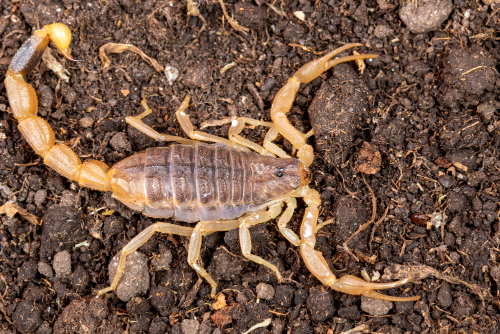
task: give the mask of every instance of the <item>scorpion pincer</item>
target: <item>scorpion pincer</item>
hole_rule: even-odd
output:
[[[141,121],[150,111],[135,117],[127,117],[126,122],[159,141],[171,141],[176,143],[168,147],[153,148],[127,158],[110,168],[102,161],[90,160],[83,162],[71,148],[63,144],[55,144],[54,134],[48,122],[37,116],[38,102],[34,88],[24,80],[23,76],[31,72],[38,63],[50,41],[71,61],[68,49],[72,32],[62,23],[54,23],[36,31],[14,56],[6,74],[5,85],[12,113],[19,123],[19,129],[34,151],[43,158],[45,163],[59,173],[82,186],[101,191],[112,191],[115,198],[130,207],[154,218],[172,218],[179,221],[198,223],[192,228],[163,222],[152,224],[137,235],[122,249],[116,274],[110,286],[97,292],[102,294],[116,289],[125,266],[126,256],[142,245],[156,232],[190,236],[188,255],[189,265],[212,286],[211,297],[215,297],[217,284],[197,262],[203,236],[216,231],[225,231],[238,228],[242,252],[245,257],[271,269],[281,282],[282,277],[277,267],[260,257],[252,254],[249,227],[274,219],[282,213],[282,205],[287,207],[278,220],[278,228],[287,240],[299,247],[301,255],[308,269],[324,284],[334,289],[348,294],[361,295],[392,301],[413,301],[420,297],[397,297],[380,294],[374,290],[398,287],[410,281],[412,277],[389,283],[370,283],[349,274],[337,279],[320,252],[314,250],[316,233],[325,223],[317,225],[320,203],[319,193],[308,186],[310,173],[308,168],[314,159],[313,148],[305,142],[313,133],[302,134],[290,124],[286,117],[301,83],[308,83],[338,63],[359,59],[374,58],[378,55],[357,55],[333,59],[336,54],[361,44],[348,44],[306,64],[296,72],[276,95],[271,110],[272,123],[241,117],[233,121],[226,139],[194,130],[186,111],[191,97],[187,96],[176,113],[180,125],[190,139],[160,134]],[[239,135],[246,124],[253,126],[264,126],[269,128],[262,146],[245,139]],[[297,206],[296,197],[302,198],[307,206],[300,230],[300,236],[286,226]],[[283,135],[299,153],[293,158],[272,142],[279,134]],[[214,145],[203,144],[199,141],[218,143]]]

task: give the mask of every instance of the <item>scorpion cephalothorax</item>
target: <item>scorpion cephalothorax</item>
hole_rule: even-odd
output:
[[[383,295],[373,290],[392,288],[409,282],[411,278],[389,283],[371,283],[350,275],[336,278],[320,252],[314,250],[316,233],[323,224],[317,225],[321,200],[318,192],[309,187],[309,168],[314,158],[313,148],[306,141],[314,132],[303,134],[291,125],[286,117],[301,83],[308,83],[336,64],[352,60],[378,57],[374,55],[357,55],[331,60],[336,54],[361,44],[348,44],[306,64],[293,75],[275,97],[271,111],[272,123],[241,117],[232,122],[227,139],[194,130],[186,111],[190,98],[188,94],[175,114],[183,130],[190,139],[160,134],[141,121],[150,111],[135,117],[127,117],[126,122],[159,141],[173,141],[178,143],[166,148],[152,148],[121,161],[110,169],[105,163],[95,160],[81,161],[71,148],[62,144],[55,144],[54,134],[48,122],[37,116],[38,103],[35,91],[22,77],[34,69],[51,40],[68,59],[72,60],[67,49],[71,39],[71,32],[67,26],[56,22],[36,31],[15,55],[6,75],[5,86],[13,115],[19,122],[19,129],[34,150],[52,169],[83,186],[102,191],[112,191],[115,198],[148,216],[159,218],[172,218],[188,222],[198,222],[194,228],[167,223],[157,223],[148,227],[131,240],[122,250],[116,274],[111,286],[98,292],[100,294],[116,289],[125,266],[126,256],[142,245],[156,232],[190,236],[188,255],[189,265],[212,286],[211,297],[215,296],[217,284],[198,263],[202,237],[210,233],[238,228],[242,252],[245,257],[271,269],[281,282],[282,277],[277,267],[260,257],[252,254],[249,227],[279,217],[278,229],[293,245],[298,246],[307,268],[324,284],[338,291],[393,301],[416,301],[419,297],[398,297]],[[238,135],[246,125],[269,127],[262,147]],[[300,230],[300,236],[286,226],[296,207],[296,197],[301,197],[307,205]],[[292,158],[272,142],[279,134],[283,135],[297,151],[297,159]],[[201,140],[220,144],[216,145],[201,144]],[[283,203],[287,207],[282,214]]]

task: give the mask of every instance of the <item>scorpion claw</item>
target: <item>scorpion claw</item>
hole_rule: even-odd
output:
[[[406,297],[398,297],[381,294],[374,290],[398,287],[411,281],[412,277],[405,278],[398,281],[387,283],[375,283],[367,282],[357,277],[349,275],[346,275],[336,280],[329,286],[334,290],[354,295],[359,295],[390,301],[415,301],[420,299],[420,296]]]

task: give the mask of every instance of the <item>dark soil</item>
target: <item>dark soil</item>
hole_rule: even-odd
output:
[[[1,2],[0,35],[0,193],[3,203],[9,201],[44,219],[39,227],[18,216],[0,218],[0,332],[73,333],[241,333],[271,317],[272,324],[251,333],[341,333],[362,324],[379,333],[499,333],[500,319],[499,285],[500,281],[500,163],[499,70],[500,42],[497,38],[500,17],[498,5],[485,6],[481,1],[454,0],[452,12],[432,32],[411,33],[399,17],[400,4],[386,1],[288,0],[273,3],[228,1],[224,5],[239,23],[251,30],[245,35],[230,27],[218,2],[202,2],[200,9],[207,28],[198,17],[187,17],[185,1],[133,0],[20,0]],[[45,166],[23,139],[9,110],[3,80],[12,56],[35,29],[54,22],[67,23],[74,34],[70,53],[83,62],[69,63],[53,48],[53,53],[69,72],[69,83],[62,81],[43,63],[26,79],[36,88],[40,103],[39,113],[48,120],[56,134],[56,140],[69,144],[82,159],[95,158],[111,165],[147,147],[162,145],[125,125],[124,117],[144,112],[139,101],[146,99],[154,114],[144,120],[160,132],[184,136],[173,114],[188,91],[193,97],[188,111],[196,129],[205,121],[240,115],[270,121],[269,112],[275,94],[298,68],[318,56],[299,47],[321,53],[350,42],[362,43],[357,52],[378,54],[360,75],[354,63],[343,64],[301,88],[288,117],[300,131],[316,130],[315,138],[308,139],[317,151],[312,168],[312,186],[320,192],[323,203],[320,219],[336,218],[319,232],[316,245],[336,275],[367,273],[372,278],[392,279],[412,271],[408,265],[420,265],[419,280],[385,292],[392,295],[421,296],[420,302],[385,304],[331,291],[310,274],[295,248],[279,233],[275,221],[252,227],[253,252],[277,265],[286,280],[279,285],[272,271],[242,258],[236,230],[204,237],[200,262],[219,283],[218,291],[226,295],[226,307],[215,310],[208,285],[186,264],[188,238],[158,234],[138,250],[147,257],[151,284],[146,293],[123,303],[115,294],[95,299],[95,292],[108,285],[108,263],[132,237],[156,221],[131,211],[107,195],[77,186]],[[111,54],[111,67],[103,70],[98,48],[109,42],[133,44],[162,65],[178,68],[180,76],[170,86],[167,78],[134,53]],[[54,256],[61,251],[71,254],[71,275],[54,265]],[[349,252],[342,244],[371,218],[374,196],[377,204],[373,224],[348,242]],[[289,227],[298,232],[304,207],[301,200]],[[266,130],[243,130],[246,137],[261,143]],[[210,133],[227,137],[228,125],[204,129]],[[257,299],[257,284],[266,284],[269,299]],[[372,162],[369,175],[356,172],[367,161]],[[291,153],[291,144],[279,138],[277,143]],[[305,22],[293,15],[297,10],[305,13]],[[370,157],[359,153],[362,147],[370,147]],[[221,69],[232,62],[236,65],[221,74]],[[412,31],[427,28],[423,23]]]

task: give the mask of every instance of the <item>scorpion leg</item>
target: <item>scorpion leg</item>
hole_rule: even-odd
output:
[[[248,229],[251,226],[259,224],[270,220],[276,218],[280,214],[281,210],[281,203],[276,203],[269,206],[268,211],[262,213],[254,214],[241,218],[242,222],[241,223],[239,232],[240,242],[241,247],[243,255],[247,258],[257,263],[265,266],[272,270],[276,275],[280,283],[282,281],[282,277],[277,267],[269,262],[258,256],[251,254],[251,238],[250,233]]]
[[[269,156],[275,156],[263,147],[239,135],[243,129],[246,123],[253,126],[259,126],[274,127],[274,124],[271,122],[267,122],[256,120],[251,118],[243,117],[238,117],[237,119],[232,121],[231,126],[229,130],[228,135],[229,140],[235,143],[249,148],[253,150],[262,155]]]
[[[340,63],[358,59],[375,58],[379,55],[356,55],[330,60],[335,55],[347,49],[357,46],[361,46],[361,44],[354,43],[348,44],[329,53],[323,57],[306,64],[302,67],[290,78],[285,86],[281,88],[274,99],[271,111],[271,117],[278,130],[286,139],[290,141],[294,148],[298,150],[297,156],[306,166],[310,166],[314,158],[312,146],[306,144],[306,139],[308,134],[303,134],[292,126],[286,117],[286,113],[289,111],[301,84],[310,82],[332,67]]]
[[[125,267],[127,255],[132,253],[149,240],[153,234],[157,232],[164,233],[168,233],[180,235],[185,236],[189,236],[192,234],[193,228],[187,227],[166,223],[157,223],[152,225],[151,225],[145,229],[131,240],[127,245],[122,248],[116,273],[112,282],[110,286],[104,289],[98,291],[97,295],[101,295],[108,292],[115,290],[118,284]]]
[[[189,93],[185,98],[181,105],[176,112],[176,116],[178,120],[181,127],[188,137],[194,140],[206,141],[211,142],[224,144],[230,147],[236,148],[241,151],[249,151],[249,149],[245,147],[235,143],[229,140],[213,135],[199,131],[195,131],[191,122],[188,116],[185,111],[189,105],[190,97]]]
[[[197,141],[195,141],[176,136],[161,134],[156,131],[149,126],[142,122],[142,119],[152,113],[152,111],[146,103],[144,99],[141,103],[146,111],[141,114],[137,116],[129,116],[125,119],[127,123],[143,133],[151,137],[160,142],[165,141],[173,141],[177,142],[181,144],[189,145],[193,145],[197,143]]]
[[[287,208],[280,218],[278,222],[278,227],[283,236],[291,243],[295,246],[300,246],[300,238],[290,229],[286,227],[287,224],[290,220],[293,215],[295,208],[296,210],[297,204],[295,197],[290,197],[286,202]]]
[[[409,282],[413,277],[409,277],[398,281],[387,283],[375,283],[367,282],[357,277],[349,275],[345,275],[338,280],[331,271],[321,252],[314,250],[316,241],[317,221],[319,213],[320,197],[317,191],[304,186],[301,195],[308,206],[306,209],[300,231],[301,236],[300,245],[300,249],[301,255],[307,267],[313,275],[317,277],[322,283],[338,291],[354,295],[361,295],[391,301],[414,301],[420,299],[420,296],[408,297],[398,297],[381,294],[373,290],[393,288],[400,286]]]
[[[188,252],[188,264],[202,277],[211,285],[211,297],[215,299],[217,284],[204,268],[198,265],[197,261],[199,257],[201,246],[203,236],[218,231],[227,231],[236,228],[240,225],[240,220],[215,220],[211,221],[200,221],[192,231]]]

